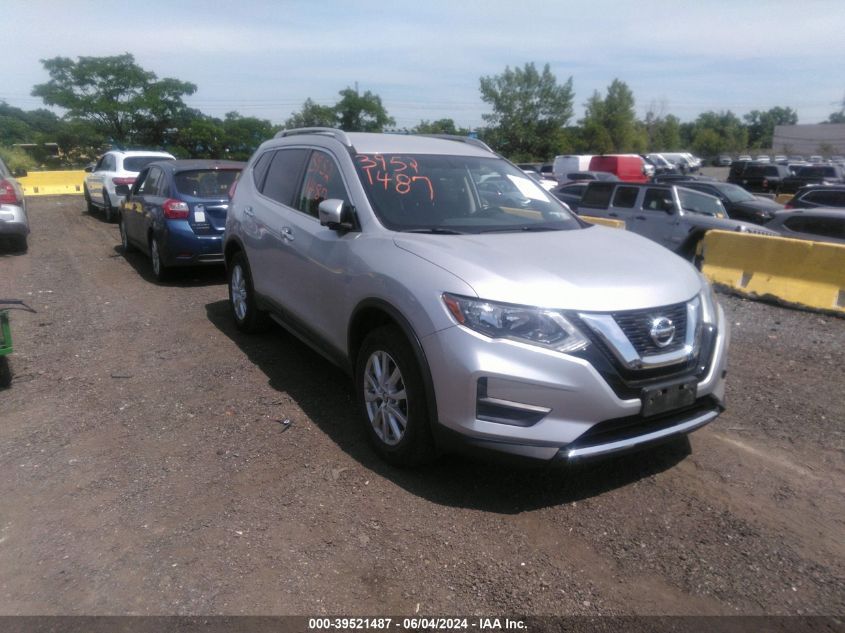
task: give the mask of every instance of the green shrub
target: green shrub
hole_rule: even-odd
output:
[[[29,171],[35,169],[37,165],[34,159],[24,150],[20,148],[16,148],[0,147],[0,157],[12,173],[18,169],[22,169]]]

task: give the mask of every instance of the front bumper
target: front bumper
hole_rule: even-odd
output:
[[[30,231],[27,216],[23,207],[16,205],[0,205],[0,235],[9,235],[24,236],[28,235]]]
[[[667,382],[666,376],[636,383],[636,389],[625,389],[614,385],[587,359],[507,340],[492,340],[460,326],[451,327],[424,338],[422,344],[430,367],[437,406],[437,420],[448,436],[470,446],[543,461],[561,460],[572,461],[632,450],[693,431],[715,419],[724,408],[725,379],[729,333],[723,310],[719,306],[716,327],[710,346],[707,366],[695,375],[696,401],[680,410],[649,417],[641,416],[643,403],[639,395],[641,387]]]

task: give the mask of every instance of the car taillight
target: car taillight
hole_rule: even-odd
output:
[[[133,177],[112,177],[113,184],[118,185],[133,185],[136,179]]]
[[[165,217],[169,219],[186,219],[189,215],[189,208],[186,202],[173,199],[167,199],[163,204],[163,209]]]
[[[18,204],[20,200],[15,189],[11,183],[4,179],[0,180],[0,203],[5,204]]]
[[[230,200],[232,200],[234,196],[237,186],[239,180],[239,176],[240,174],[239,173],[233,181],[228,191],[228,196]]]
[[[762,183],[762,184],[764,188],[768,188],[769,183],[767,179],[764,179]]]

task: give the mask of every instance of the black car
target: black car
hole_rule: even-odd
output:
[[[742,220],[758,224],[763,224],[774,218],[776,212],[783,210],[784,206],[767,198],[756,196],[737,185],[716,181],[709,181],[700,179],[676,183],[681,186],[715,196],[721,200],[730,218],[738,220]]]
[[[839,244],[845,244],[845,209],[839,208],[815,208],[811,209],[803,209],[787,210],[777,213],[774,219],[765,226],[787,237]]]
[[[736,160],[731,163],[727,179],[727,182],[734,184],[741,184],[742,175],[748,166],[757,164],[749,160]]]
[[[738,185],[751,192],[760,193],[769,193],[774,194],[779,192],[783,181],[791,176],[789,169],[783,165],[779,165],[760,163],[754,163],[746,166],[739,177],[735,179],[728,178],[728,182]]]
[[[794,175],[787,178],[781,183],[781,193],[794,193],[804,186],[815,184],[845,184],[845,171],[838,165],[823,165],[818,164],[801,167]]]
[[[120,205],[120,233],[124,254],[137,248],[150,256],[153,273],[158,280],[164,279],[172,267],[223,263],[222,240],[229,204],[229,192],[246,163],[241,162],[209,160],[170,160],[151,163],[140,172],[127,198]]]
[[[796,208],[837,207],[845,207],[845,186],[827,185],[809,185],[798,190],[793,197],[785,205],[787,209]]]
[[[565,203],[574,211],[578,210],[582,195],[587,188],[589,180],[566,183],[555,189],[550,192],[560,200]]]

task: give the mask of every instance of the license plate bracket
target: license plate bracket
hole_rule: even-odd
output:
[[[697,381],[691,381],[675,382],[642,389],[641,395],[642,407],[641,416],[648,417],[661,414],[691,405],[695,402],[697,395]]]

